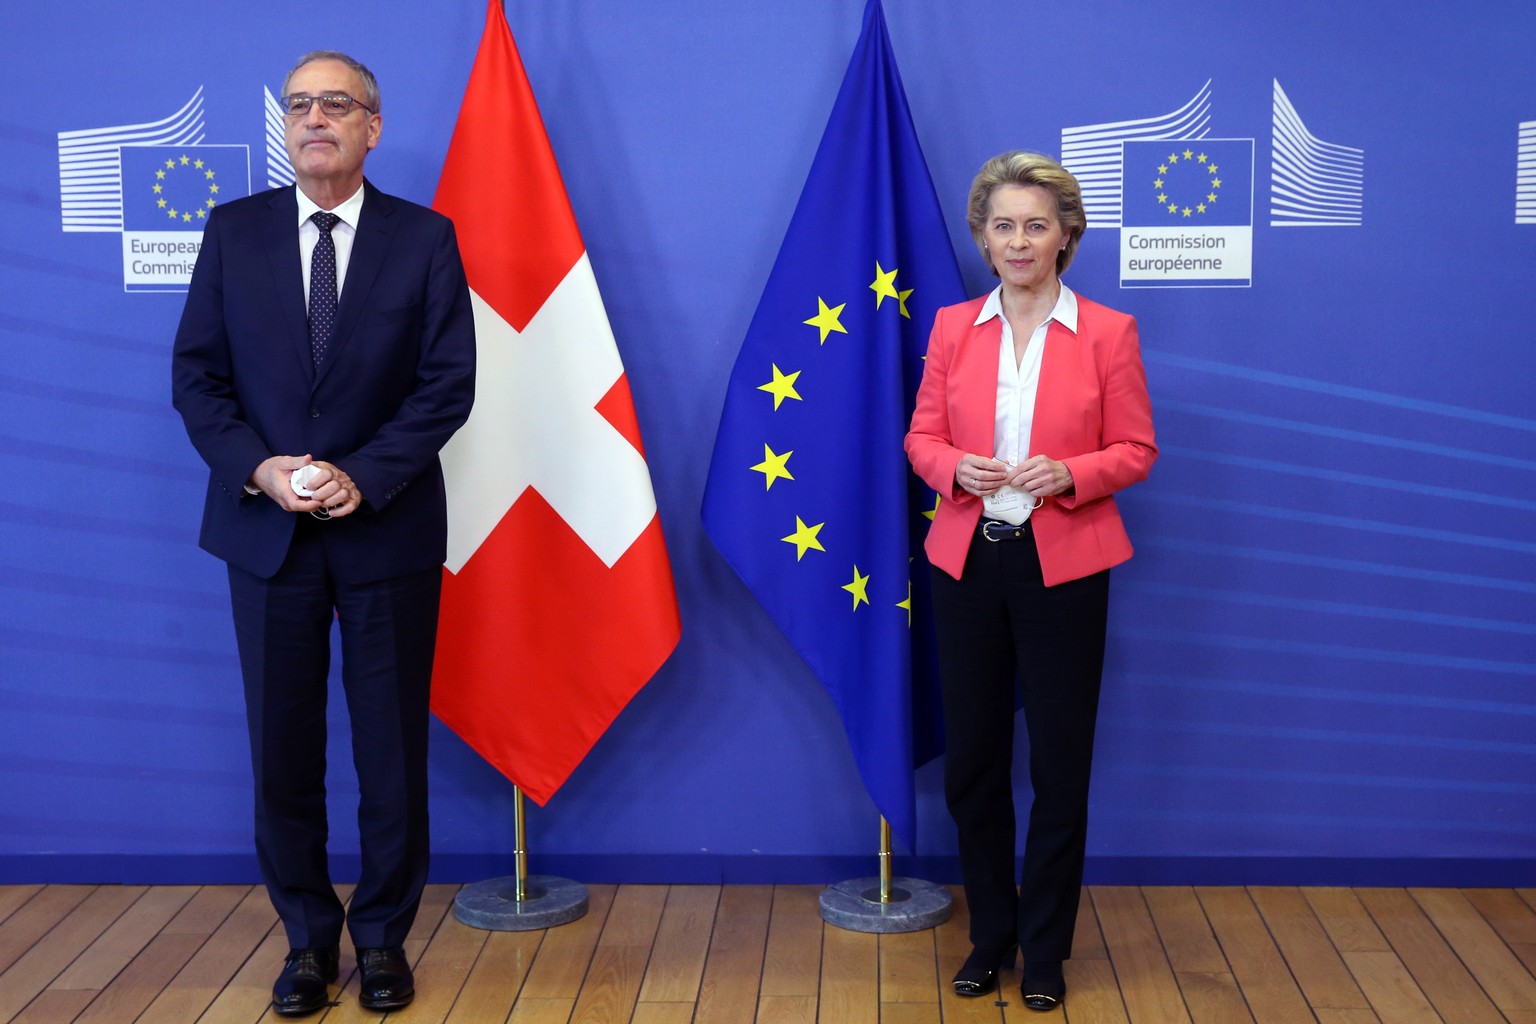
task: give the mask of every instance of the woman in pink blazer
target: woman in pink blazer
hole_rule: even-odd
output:
[[[993,991],[1017,944],[1024,953],[1022,996],[1030,1009],[1050,1011],[1065,997],[1062,963],[1070,953],[1083,873],[1091,754],[1104,652],[1109,570],[1133,553],[1112,495],[1145,477],[1157,454],[1135,320],[1077,295],[1060,282],[1086,227],[1078,182],[1054,160],[1036,154],[1009,152],[987,161],[971,186],[967,219],[983,257],[1001,284],[988,296],[939,310],[906,446],[914,471],[942,497],[925,545],[931,564],[947,738],[946,800],[958,827],[960,860],[971,917],[972,953],[953,981],[959,995],[978,996]],[[1015,694],[1022,685],[1033,792],[1020,889],[1014,889],[1015,826],[1011,766]]]

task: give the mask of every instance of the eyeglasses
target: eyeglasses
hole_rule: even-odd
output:
[[[338,119],[346,116],[354,105],[372,114],[373,110],[360,101],[344,94],[333,94],[320,96],[292,95],[280,97],[278,102],[285,116],[296,117],[307,114],[314,103],[318,102],[322,112],[327,118]]]

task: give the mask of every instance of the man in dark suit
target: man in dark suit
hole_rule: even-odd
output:
[[[296,184],[212,208],[173,349],[173,396],[191,440],[211,469],[199,543],[227,563],[255,771],[256,848],[262,872],[292,948],[274,987],[274,1006],[280,1015],[310,1014],[325,1005],[339,972],[339,940],[344,923],[356,948],[363,1006],[387,1011],[410,1003],[415,985],[402,949],[425,884],[429,849],[426,774],[429,691],[446,536],[445,492],[438,452],[470,413],[476,351],[470,298],[451,222],[433,211],[379,192],[363,176],[363,161],[380,137],[379,92],[372,72],[343,54],[308,53],[288,75],[281,100]],[[348,911],[338,900],[327,869],[325,792],[326,694],[332,620],[340,620],[343,677],[360,791],[361,874]]]

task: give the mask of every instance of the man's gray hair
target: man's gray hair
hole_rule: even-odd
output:
[[[353,98],[359,100],[375,114],[381,111],[381,99],[377,81],[374,75],[365,65],[346,54],[337,51],[317,50],[305,54],[299,58],[284,78],[282,95],[288,94],[288,86],[293,74],[306,65],[315,61],[329,60],[343,63],[358,74],[364,84],[364,96]]]

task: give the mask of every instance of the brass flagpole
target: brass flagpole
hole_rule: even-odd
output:
[[[528,875],[527,854],[525,797],[520,787],[514,785],[514,857],[515,871],[514,900],[520,904],[527,899],[527,881]]]

